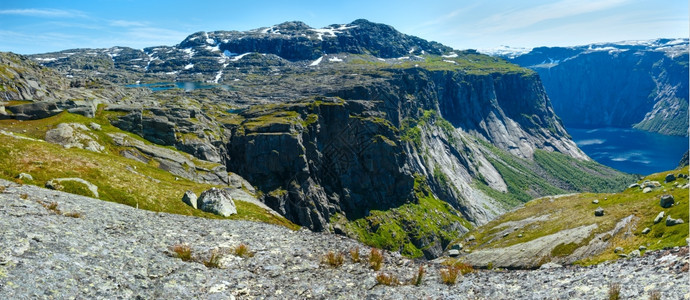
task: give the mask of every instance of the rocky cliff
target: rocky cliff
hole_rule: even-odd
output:
[[[195,33],[176,46],[161,46],[138,50],[116,47],[105,49],[81,49],[31,56],[65,75],[81,80],[95,80],[132,84],[132,95],[111,101],[103,108],[110,123],[155,143],[171,146],[205,160],[220,162],[258,188],[262,201],[294,222],[317,231],[326,230],[356,237],[370,244],[414,256],[437,257],[453,238],[534,197],[577,190],[610,190],[622,186],[629,178],[590,161],[570,140],[534,72],[473,51],[460,51],[397,32],[390,26],[359,20],[352,23],[315,29],[295,21],[245,32],[225,31]],[[595,180],[582,184],[584,177]]]
[[[514,55],[503,53],[510,61],[537,71],[552,102],[555,111],[567,126],[578,127],[633,127],[644,130],[672,135],[688,135],[688,39],[660,39],[658,40],[596,44],[573,47],[541,47],[524,54]]]

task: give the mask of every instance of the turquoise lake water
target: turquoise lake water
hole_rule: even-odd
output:
[[[190,91],[198,89],[207,89],[214,88],[218,87],[224,89],[230,89],[230,87],[226,85],[221,85],[209,83],[199,82],[157,82],[159,83],[136,84],[126,85],[126,87],[145,87],[150,89],[153,91],[159,91],[172,89],[176,88],[183,89],[186,91]]]
[[[669,136],[626,128],[610,128],[588,129],[566,128],[577,145],[590,157],[600,163],[628,173],[645,175],[675,169],[684,153],[688,150],[689,144],[688,137]]]

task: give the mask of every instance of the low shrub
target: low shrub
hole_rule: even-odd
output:
[[[460,273],[460,268],[459,268],[455,266],[449,266],[445,268],[442,268],[440,271],[441,282],[448,285],[454,285],[456,282],[457,278]]]

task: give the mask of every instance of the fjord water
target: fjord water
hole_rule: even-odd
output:
[[[663,135],[629,128],[605,128],[589,129],[567,128],[568,132],[578,146],[590,157],[600,163],[627,173],[647,175],[676,168],[683,154],[688,150],[689,144],[688,137]]]

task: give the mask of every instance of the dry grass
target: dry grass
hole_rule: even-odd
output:
[[[361,260],[359,251],[359,247],[355,247],[357,248],[351,249],[349,251],[351,258],[352,262],[357,263],[359,263]]]
[[[608,295],[608,299],[611,300],[617,300],[621,299],[620,292],[621,292],[621,288],[620,284],[616,283],[613,283],[609,285]]]
[[[192,250],[190,246],[186,244],[178,244],[171,247],[171,251],[174,253],[175,257],[179,258],[184,261],[191,261],[192,259]]]
[[[29,194],[21,194],[20,197],[21,199],[26,200],[27,200],[29,196],[27,195]]]
[[[4,192],[6,188],[6,186],[0,186],[0,193],[4,193]]]
[[[650,292],[649,299],[650,300],[661,300],[661,293],[657,290],[653,290]]]
[[[336,268],[340,266],[344,263],[344,255],[340,252],[329,251],[323,258],[322,261],[328,265],[332,267]]]
[[[378,284],[380,284],[390,286],[395,286],[400,284],[400,283],[396,276],[387,274],[385,273],[378,273],[376,276],[376,280]]]
[[[424,266],[420,265],[417,272],[413,277],[410,282],[410,284],[417,286],[421,285],[425,274]]]
[[[236,256],[246,258],[255,256],[254,255],[254,253],[250,251],[250,250],[249,246],[243,243],[241,243],[241,244],[234,248],[234,249],[232,253]]]
[[[376,271],[380,270],[383,264],[384,257],[380,249],[372,248],[369,257],[369,264],[372,269]]]
[[[441,282],[448,285],[453,285],[456,283],[458,275],[460,274],[460,268],[456,266],[449,266],[445,268],[442,268],[440,271]]]
[[[62,214],[67,217],[78,218],[79,218],[83,215],[79,212],[70,212]]]
[[[221,256],[218,254],[217,250],[212,250],[208,259],[209,260],[204,260],[203,263],[206,267],[211,268],[220,268],[220,260]]]
[[[57,202],[53,202],[47,203],[42,201],[38,201],[37,199],[37,202],[43,206],[46,209],[56,214],[61,215],[62,213],[62,211],[58,208],[58,204]]]

